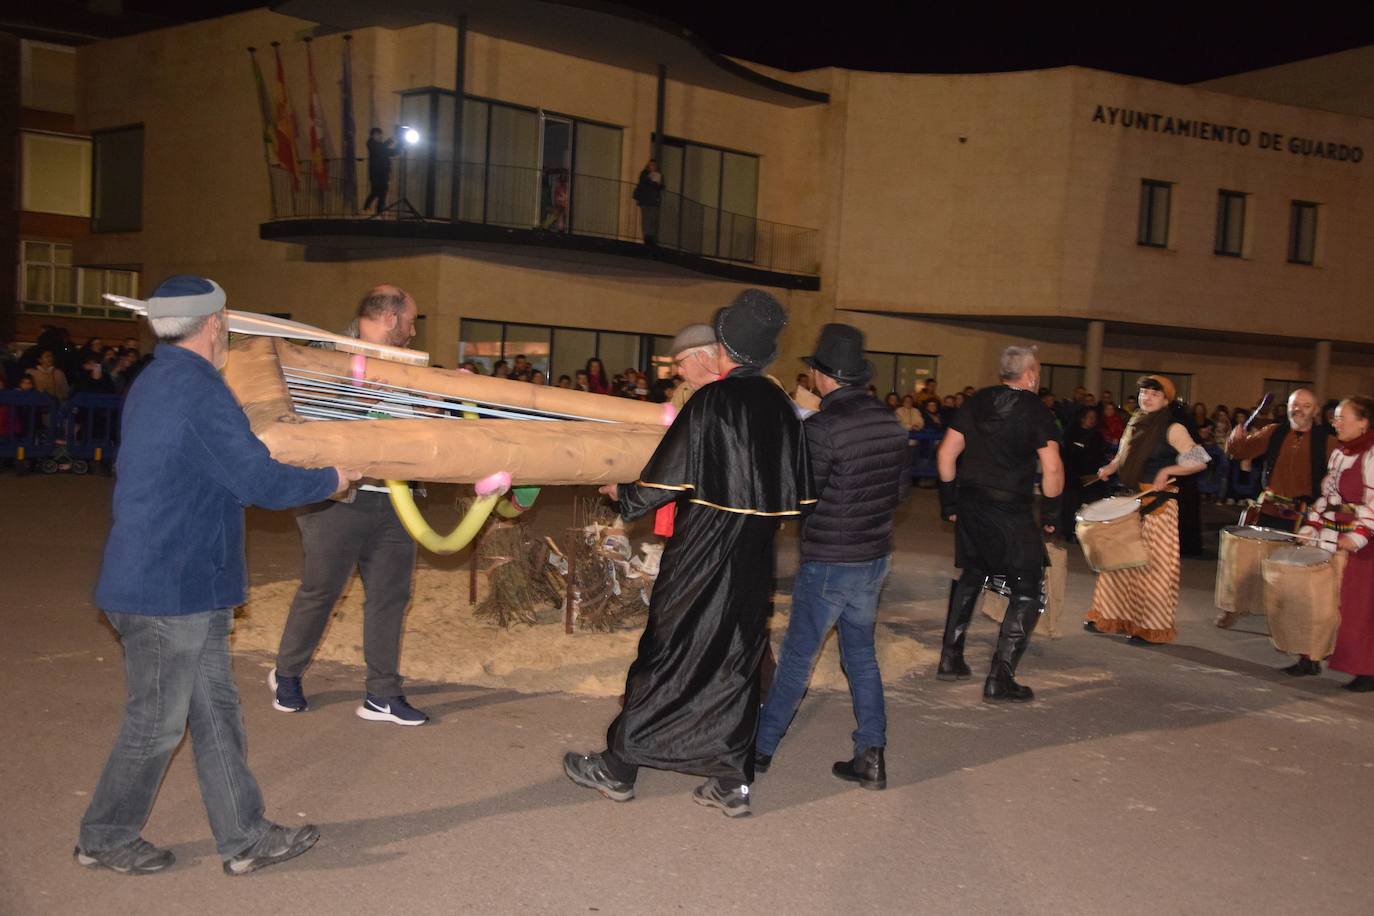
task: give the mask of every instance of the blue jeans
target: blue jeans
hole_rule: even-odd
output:
[[[790,623],[781,647],[780,658],[758,728],[755,748],[759,754],[772,755],[791,722],[806,691],[817,656],[830,629],[837,626],[841,659],[850,687],[857,728],[853,734],[855,756],[868,747],[885,747],[886,723],[882,682],[876,658],[874,639],[879,594],[890,567],[890,556],[863,563],[803,562],[794,580]]]
[[[269,827],[260,790],[246,763],[245,738],[238,695],[230,665],[227,639],[232,628],[232,608],[180,616],[156,616],[106,612],[107,617],[119,635],[124,648],[127,697],[122,727],[81,824],[79,842],[84,850],[96,852],[118,848],[137,839],[150,813],[169,761],[189,725],[199,785],[218,851],[224,859],[240,853],[264,835]]]

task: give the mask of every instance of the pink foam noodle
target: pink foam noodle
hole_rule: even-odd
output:
[[[664,402],[663,406],[661,422],[664,427],[671,426],[676,417],[678,412],[675,406],[668,402]]]
[[[495,473],[476,482],[474,486],[477,496],[483,496],[498,495],[510,489],[512,478],[509,472],[502,471]]]
[[[366,364],[366,357],[362,354],[353,354],[350,359],[351,376],[356,380],[361,381],[365,378]]]

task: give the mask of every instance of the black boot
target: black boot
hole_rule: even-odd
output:
[[[951,583],[941,655],[936,675],[937,679],[947,681],[971,678],[972,672],[963,657],[965,639],[975,605],[982,590],[983,577],[967,575]]]
[[[886,779],[884,747],[871,747],[863,750],[851,760],[835,762],[831,771],[837,778],[858,783],[861,788],[872,790],[881,790],[886,788]]]
[[[1032,689],[1016,682],[1014,676],[1018,663],[1028,644],[1030,636],[1036,626],[1043,606],[1040,597],[1016,593],[1010,601],[1004,618],[992,664],[984,689],[984,700],[990,702],[1016,701],[1023,702],[1032,700],[1034,696]]]
[[[1292,665],[1280,669],[1285,673],[1295,677],[1300,676],[1320,675],[1322,670],[1320,663],[1305,655],[1301,655],[1298,661]]]

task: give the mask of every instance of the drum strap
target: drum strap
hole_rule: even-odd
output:
[[[1148,495],[1153,498],[1148,501],[1142,497],[1142,504],[1138,512],[1143,517],[1149,515],[1162,507],[1167,501],[1178,499],[1179,495],[1177,492],[1160,491]]]

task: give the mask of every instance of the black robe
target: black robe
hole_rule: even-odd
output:
[[[766,624],[773,586],[773,545],[779,519],[798,515],[803,504],[814,502],[805,437],[790,400],[774,382],[744,367],[694,393],[635,483],[618,488],[622,515],[629,520],[676,500],[675,532],[665,547],[644,633],[627,676],[624,708],[608,729],[608,749],[627,764],[753,782],[753,747],[759,709],[759,666],[767,638]]]

